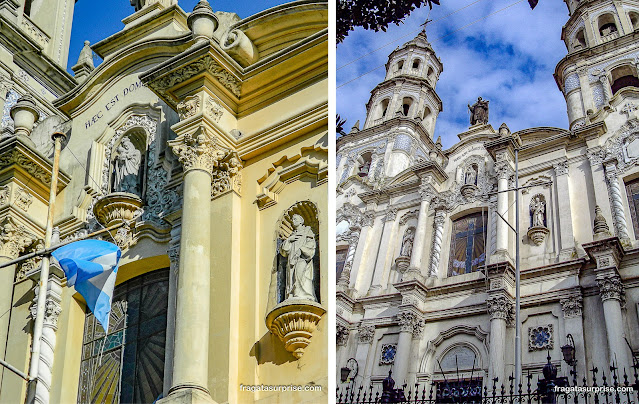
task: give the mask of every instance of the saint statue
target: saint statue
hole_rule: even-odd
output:
[[[414,240],[414,229],[410,228],[406,230],[402,243],[401,251],[400,252],[400,256],[409,257],[410,257],[412,252]]]
[[[478,124],[488,124],[488,115],[489,111],[488,107],[489,101],[487,100],[482,100],[482,97],[478,97],[477,102],[473,106],[467,105],[470,112],[470,122],[471,126]]]
[[[143,8],[146,2],[146,0],[130,0],[130,4],[135,7],[135,11],[138,11]]]
[[[313,258],[316,252],[316,245],[315,236],[310,226],[305,226],[303,217],[295,213],[292,217],[292,222],[294,230],[290,236],[283,242],[280,248],[281,255],[288,258],[286,269],[286,290],[285,299],[297,298],[317,301],[314,291],[314,273]]]
[[[531,227],[545,227],[545,203],[540,196],[535,196],[532,202],[530,207],[531,217]]]
[[[464,184],[467,185],[476,185],[477,173],[473,165],[469,166],[466,172]]]
[[[140,190],[138,178],[141,161],[141,154],[132,143],[128,137],[124,137],[116,150],[117,154],[115,161],[115,171],[113,189],[114,192],[125,192],[140,195]]]
[[[369,173],[371,162],[370,160],[366,160],[360,167],[358,174],[361,177],[365,177],[369,175]]]

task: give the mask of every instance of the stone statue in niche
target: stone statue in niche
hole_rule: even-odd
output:
[[[466,185],[476,185],[477,176],[477,172],[474,165],[470,165],[466,171],[464,183]]]
[[[482,100],[482,97],[478,97],[478,99],[476,103],[471,106],[467,105],[470,112],[470,125],[483,124],[487,124],[488,122],[489,106],[488,108],[489,100]]]
[[[536,195],[533,199],[530,206],[531,220],[531,227],[545,227],[545,202],[540,195]]]
[[[285,299],[289,299],[293,298],[317,301],[314,291],[314,274],[313,259],[316,253],[316,245],[315,236],[310,226],[304,225],[304,220],[302,216],[295,213],[292,217],[292,222],[294,230],[291,234],[282,244],[280,248],[281,255],[288,258],[286,269],[286,286]]]
[[[113,188],[113,192],[125,192],[140,195],[140,189],[138,177],[141,164],[141,153],[133,144],[128,137],[124,137],[116,150],[117,154],[114,164],[115,168]]]
[[[402,245],[400,253],[400,256],[409,257],[410,257],[412,252],[414,240],[414,228],[410,228],[405,231],[404,237],[402,241]]]
[[[365,177],[369,175],[370,168],[371,162],[370,160],[367,160],[360,166],[358,174],[361,177]]]

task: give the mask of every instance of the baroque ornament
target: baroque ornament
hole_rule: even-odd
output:
[[[531,327],[528,329],[529,333],[529,342],[528,347],[529,351],[542,350],[553,350],[553,324],[549,324],[545,326]]]
[[[194,96],[186,97],[184,100],[177,104],[177,108],[178,114],[181,120],[187,119],[195,115],[199,112],[200,108],[200,99],[199,95],[192,95]]]
[[[268,315],[266,319],[266,324],[270,331],[278,337],[284,344],[285,349],[290,352],[297,360],[303,356],[305,348],[310,344],[310,340],[314,331],[322,316],[326,312],[318,303],[304,301],[304,303],[294,304],[286,302],[281,303],[272,310]]]
[[[349,333],[349,331],[347,327],[341,324],[337,324],[336,329],[336,344],[339,346],[345,346],[347,342]]]
[[[232,190],[239,194],[241,192],[242,176],[240,171],[243,167],[241,160],[235,153],[233,156],[225,162],[220,163],[218,168],[212,171],[212,197],[214,197]]]
[[[623,303],[625,299],[624,292],[624,288],[623,284],[621,280],[618,276],[612,276],[597,280],[600,296],[602,301],[613,299],[618,300]]]
[[[502,296],[489,297],[486,301],[488,308],[488,313],[491,317],[491,320],[496,319],[502,319],[508,321],[514,316],[514,306],[510,299],[502,295]]]
[[[358,329],[358,339],[359,343],[365,343],[369,344],[372,343],[375,332],[375,326],[373,325],[361,325]]]
[[[36,237],[31,233],[22,225],[17,225],[11,217],[7,217],[0,225],[0,256],[2,256],[14,259],[28,247],[36,241]]]
[[[210,118],[215,122],[219,122],[224,110],[219,100],[216,99],[211,96],[208,96],[205,103],[204,114]]]
[[[15,202],[17,206],[21,209],[26,212],[31,204],[33,200],[33,197],[26,188],[19,188],[16,192],[16,197]]]

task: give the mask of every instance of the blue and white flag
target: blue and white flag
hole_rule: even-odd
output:
[[[67,278],[67,285],[72,286],[83,296],[89,308],[100,323],[106,334],[108,331],[110,308],[116,279],[118,264],[121,254],[120,248],[114,244],[105,241],[89,239],[75,242],[59,248],[50,254],[58,261]]]

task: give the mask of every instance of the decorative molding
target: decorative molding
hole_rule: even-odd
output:
[[[219,100],[216,99],[209,95],[206,99],[204,107],[204,114],[216,123],[219,122],[223,114],[224,110]]]
[[[397,350],[397,344],[382,344],[381,348],[380,359],[379,365],[382,366],[386,365],[390,365],[394,363]]]
[[[33,197],[26,188],[19,188],[16,192],[15,200],[16,206],[26,212],[33,201]]]
[[[416,210],[409,211],[403,214],[400,219],[399,224],[401,225],[405,225],[409,220],[418,218],[419,210],[420,209],[416,209]]]
[[[295,358],[299,359],[303,356],[305,348],[310,344],[310,340],[314,331],[321,318],[327,312],[320,305],[314,302],[299,299],[286,301],[278,305],[267,315],[266,320],[267,328],[283,342],[286,350],[292,353]]]
[[[186,98],[177,104],[177,110],[180,120],[184,120],[196,115],[200,109],[200,95],[193,95]]]

